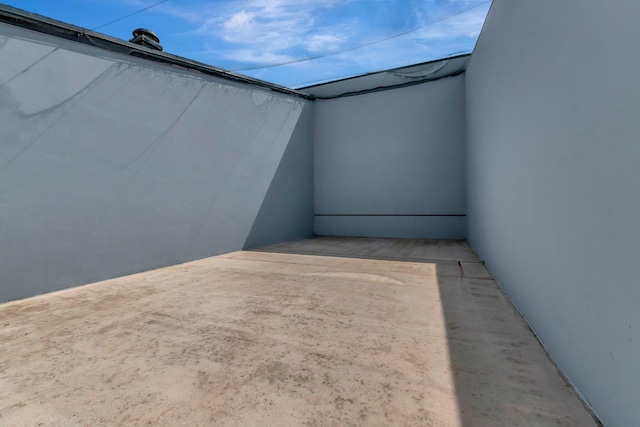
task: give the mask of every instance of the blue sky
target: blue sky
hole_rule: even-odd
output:
[[[489,8],[491,0],[174,0],[168,0],[152,8],[95,30],[128,41],[134,28],[143,27],[151,29],[159,35],[164,51],[289,87],[299,87],[315,83],[467,53],[472,50]],[[86,28],[93,29],[159,2],[158,0],[3,0],[6,4]]]

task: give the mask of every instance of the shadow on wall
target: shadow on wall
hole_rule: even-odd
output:
[[[303,110],[267,192],[244,245],[243,249],[250,249],[286,241],[309,237],[313,234],[314,187],[313,164],[313,145],[312,136],[309,130],[312,126],[313,118],[313,105],[309,104]]]

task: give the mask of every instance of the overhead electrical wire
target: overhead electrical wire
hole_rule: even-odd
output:
[[[250,71],[300,63],[324,58],[359,49],[384,42],[401,37],[406,35],[428,27],[448,20],[490,3],[493,0],[487,0],[480,4],[439,20],[434,21],[422,26],[381,39],[360,45],[329,53],[305,58],[301,59],[266,65],[247,68],[240,68],[229,70],[232,71]]]
[[[170,0],[162,0],[158,2],[129,14],[103,24],[92,29],[90,31],[94,31],[98,29],[112,24],[116,22],[120,21],[129,17],[150,9],[155,7],[168,1]]]
[[[486,0],[479,4],[449,16],[409,30],[381,39],[337,51],[305,58],[266,65],[246,68],[239,68],[229,70],[231,71],[250,71],[276,67],[301,63],[324,58],[336,55],[374,45],[407,35],[428,27],[448,20],[457,16],[461,15],[492,2],[492,0]],[[98,26],[92,29],[91,32],[120,21],[132,16],[153,8],[169,1],[170,0],[162,0],[131,13]]]

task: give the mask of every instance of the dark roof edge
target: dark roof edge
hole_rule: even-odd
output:
[[[465,57],[470,57],[472,53],[468,53],[464,54],[445,57],[420,63],[406,65],[398,67],[356,75],[340,79],[334,80],[329,81],[317,84],[308,85],[300,87],[295,90],[302,90],[310,88],[333,84],[338,82],[342,82],[359,78],[393,71],[406,68],[422,66],[447,60],[457,59]],[[456,75],[460,74],[460,71],[456,71],[450,75],[446,75],[439,77],[435,80],[442,78]]]
[[[160,51],[153,50],[113,37],[26,11],[9,6],[0,4],[0,22],[39,32],[115,52],[161,63],[175,65],[205,74],[270,90],[276,92],[312,100],[316,98],[311,95],[289,88],[228,71],[199,62]]]
[[[390,90],[423,84],[434,82],[439,80],[458,76],[464,73],[467,70],[459,70],[454,72],[441,76],[435,78],[422,80],[413,82],[409,82],[387,86],[381,86],[357,91],[347,92],[341,94],[330,96],[314,96],[314,100],[332,100],[347,97],[362,95],[377,92]]]

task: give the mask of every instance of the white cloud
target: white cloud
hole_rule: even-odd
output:
[[[248,46],[254,46],[258,45],[264,50],[271,53],[281,52],[294,46],[302,41],[307,32],[313,25],[312,17],[303,12],[277,11],[272,4],[261,9],[248,11],[242,10],[229,16],[221,25],[213,29],[212,36],[217,36],[228,42]]]
[[[224,22],[223,27],[228,33],[241,33],[245,32],[250,31],[255,24],[255,19],[254,21],[255,14],[243,10],[231,16],[228,20]]]
[[[326,52],[335,51],[339,49],[345,37],[334,34],[313,34],[308,40],[306,44],[307,50],[311,52]]]
[[[351,36],[352,30],[344,26],[318,29],[315,18],[327,9],[339,4],[345,4],[337,0],[241,0],[230,2],[208,2],[189,7],[175,6],[165,9],[174,17],[188,21],[196,28],[187,35],[200,37],[209,48],[208,53],[215,51],[225,59],[230,60],[265,65],[292,61],[313,54],[339,49],[344,41]],[[212,45],[220,47],[223,42],[226,48],[211,49]],[[297,52],[296,59],[292,52]]]
[[[389,9],[391,3],[382,1],[378,8],[375,0],[233,0],[202,1],[185,0],[179,3],[168,2],[163,11],[192,26],[190,46],[200,45],[203,59],[220,66],[239,70],[271,65],[291,63],[297,60],[331,54],[326,58],[292,64],[288,66],[251,71],[251,74],[285,84],[290,83],[271,76],[298,74],[303,79],[314,79],[318,70],[324,75],[341,76],[416,63],[470,49],[483,24],[489,4],[463,12],[482,3],[478,0],[466,1],[439,1],[418,0],[397,1],[397,9]],[[421,28],[403,36],[341,54],[332,53],[384,39],[417,27]],[[383,10],[394,10],[395,24],[386,25],[393,20],[389,15],[379,13]],[[374,25],[366,21],[374,15],[377,20]]]
[[[231,52],[227,55],[229,59],[241,62],[262,64],[277,63],[285,63],[294,61],[293,57],[284,54],[280,54],[252,49],[239,49]]]
[[[487,6],[474,9],[468,12],[457,15],[432,25],[425,26],[425,28],[416,32],[416,37],[424,39],[434,40],[441,39],[452,39],[461,37],[470,38],[474,38],[478,36],[484,22],[488,8]]]

